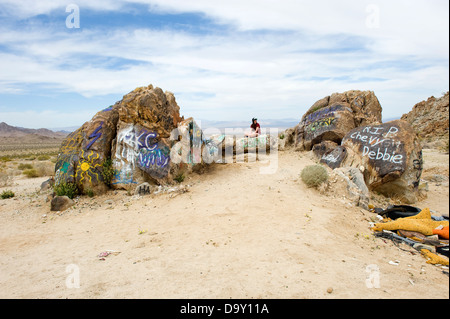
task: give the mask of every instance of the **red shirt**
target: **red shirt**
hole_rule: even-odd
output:
[[[260,127],[259,123],[256,123],[256,127],[253,123],[250,127],[256,131],[258,127],[259,129]]]

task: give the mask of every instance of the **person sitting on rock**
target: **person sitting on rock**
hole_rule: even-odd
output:
[[[250,125],[251,131],[246,133],[245,132],[245,137],[258,137],[261,133],[261,131],[260,124],[258,123],[256,118],[254,118],[253,117],[251,127]]]

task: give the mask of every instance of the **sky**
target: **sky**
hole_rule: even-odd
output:
[[[410,111],[415,104],[432,96],[439,97],[449,90],[449,0],[225,0],[99,0],[95,1],[79,0],[62,1],[46,0],[0,0],[0,122],[28,128],[57,128],[79,126],[91,119],[94,114],[122,99],[123,95],[138,87],[151,85],[174,93],[182,115],[200,120],[226,121],[247,120],[256,117],[263,119],[291,119],[298,121],[314,102],[333,93],[351,90],[373,90],[382,105],[384,119],[398,118]]]

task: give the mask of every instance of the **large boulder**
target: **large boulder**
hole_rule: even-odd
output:
[[[118,119],[117,107],[110,106],[110,107],[99,112],[90,120],[77,130],[68,135],[61,145],[55,168],[55,184],[57,185],[62,182],[77,184],[81,192],[88,190],[96,190],[96,192],[104,192],[107,188],[104,182],[104,177],[102,173],[104,161],[111,157],[111,143],[116,133],[116,127]]]
[[[422,147],[416,134],[413,129],[407,122],[400,120],[377,125],[368,125],[355,128],[346,135],[342,142],[342,147],[345,147],[346,151],[345,159],[341,162],[340,166],[345,167],[355,167],[364,169],[364,178],[369,190],[378,192],[388,196],[396,196],[408,203],[414,203],[416,200],[416,193],[419,185],[423,167]]]
[[[72,133],[62,142],[55,168],[55,183],[74,183],[83,194],[88,190],[92,191],[96,194],[105,192],[109,187],[129,189],[134,188],[139,184],[146,182],[157,184],[171,183],[172,179],[172,167],[170,159],[170,149],[175,141],[171,139],[172,132],[183,120],[174,96],[171,92],[164,92],[160,89],[150,86],[138,88],[124,96],[122,100],[99,112],[89,121],[83,124],[79,129]],[[106,172],[107,168],[113,172]]]
[[[297,150],[304,150],[308,151],[312,149],[314,145],[319,144],[323,141],[331,141],[340,144],[345,135],[351,130],[359,126],[368,124],[381,123],[382,119],[382,108],[375,94],[371,91],[359,91],[354,90],[341,93],[335,93],[317,101],[310,108],[304,115],[294,131],[289,133],[295,137],[287,136],[287,140],[293,140]]]

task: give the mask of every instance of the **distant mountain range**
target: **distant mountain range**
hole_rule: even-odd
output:
[[[71,132],[61,131],[57,132],[44,128],[37,129],[33,129],[11,126],[4,122],[0,122],[0,143],[7,144],[38,142],[41,143],[53,143],[61,140],[67,136]]]

